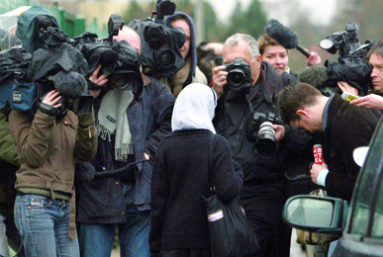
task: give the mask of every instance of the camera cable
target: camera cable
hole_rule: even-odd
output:
[[[130,167],[131,165],[147,161],[150,161],[146,159],[145,159],[143,160],[142,160],[130,163],[123,167],[118,169],[105,171],[97,172],[94,175],[94,177],[104,177],[113,176],[122,172],[127,171]]]

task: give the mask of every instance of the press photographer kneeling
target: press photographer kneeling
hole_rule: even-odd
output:
[[[236,34],[227,39],[224,45],[223,58],[224,65],[214,68],[213,87],[219,97],[218,104],[213,121],[218,134],[222,135],[228,140],[235,160],[242,166],[244,175],[244,183],[241,195],[242,204],[259,241],[260,250],[257,256],[289,256],[291,231],[282,221],[282,209],[286,199],[284,194],[286,179],[284,173],[289,161],[289,151],[303,152],[309,141],[306,134],[287,125],[276,125],[281,122],[277,105],[277,94],[286,85],[287,81],[296,81],[289,74],[276,72],[272,66],[266,62],[262,62],[262,58],[259,52],[257,42],[250,35]]]

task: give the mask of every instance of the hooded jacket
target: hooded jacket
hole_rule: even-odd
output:
[[[192,83],[198,83],[207,84],[207,80],[205,75],[201,72],[197,66],[197,59],[196,36],[194,24],[194,23],[193,19],[188,15],[182,12],[175,12],[174,14],[166,17],[165,21],[166,25],[170,25],[174,20],[178,19],[178,17],[181,17],[186,20],[190,28],[190,47],[189,52],[187,58],[190,58],[191,65],[190,66],[190,70],[188,75],[187,78],[182,85],[182,88]],[[178,92],[173,92],[174,96],[178,95],[180,89]]]
[[[32,6],[32,7],[26,11],[22,13],[18,20],[16,34],[18,38],[22,40],[22,47],[26,49],[30,53],[32,53],[39,48],[39,40],[36,25],[36,18],[39,16],[46,16],[56,27],[60,27],[56,19],[53,14],[39,5]]]

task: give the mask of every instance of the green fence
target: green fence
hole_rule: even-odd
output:
[[[72,38],[73,38],[86,31],[89,31],[95,33],[100,37],[105,37],[108,35],[106,26],[105,24],[101,30],[97,25],[97,21],[95,20],[87,25],[84,17],[78,16],[68,12],[63,8],[53,5],[52,6],[46,5],[41,5],[46,9],[50,11],[56,17],[61,28]],[[0,14],[3,14],[23,6],[32,6],[37,4],[36,2],[29,0],[0,0]]]

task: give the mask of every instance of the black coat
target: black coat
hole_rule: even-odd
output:
[[[232,151],[235,160],[242,166],[244,175],[244,192],[250,190],[252,185],[257,185],[284,180],[284,171],[287,165],[289,153],[290,149],[294,151],[305,148],[305,137],[301,135],[299,130],[292,126],[286,125],[286,134],[283,140],[279,144],[277,152],[267,159],[261,158],[255,151],[255,146],[256,138],[249,137],[249,122],[252,118],[254,112],[259,112],[265,114],[269,112],[275,113],[279,120],[279,111],[277,105],[277,95],[284,86],[290,83],[296,82],[295,78],[286,73],[277,73],[268,62],[262,62],[262,70],[258,80],[247,96],[243,96],[243,92],[228,90],[219,99],[215,117],[213,121],[218,134],[224,136],[228,141]]]
[[[329,172],[326,178],[325,185],[326,190],[329,196],[338,197],[350,201],[354,187],[360,168],[355,162],[353,158],[353,152],[355,148],[363,146],[368,146],[377,125],[380,119],[381,115],[379,111],[354,106],[345,101],[338,95],[334,95],[329,105],[328,112],[328,121],[325,130],[325,140],[323,148],[324,161],[328,166]]]
[[[205,204],[201,196],[209,197],[209,175],[208,171],[209,151],[211,132],[207,130],[182,130],[173,132],[162,141],[156,156],[152,180],[152,193],[150,247],[152,253],[159,253],[161,249],[209,248],[210,248],[210,239],[207,215]],[[228,142],[221,136],[217,135],[214,140],[214,154],[212,159],[216,189],[216,193],[222,201],[228,201],[238,196],[242,186],[242,172],[239,166],[234,164]]]
[[[154,79],[150,78],[150,83],[144,86],[140,99],[134,99],[128,108],[127,113],[134,146],[134,161],[139,161],[144,159],[144,152],[154,159],[158,146],[163,138],[172,131],[170,124],[172,111],[174,103],[174,98],[162,83]],[[77,197],[77,221],[87,223],[98,223],[102,224],[126,222],[126,207],[121,176],[117,176],[96,178],[92,181],[77,181],[76,185]],[[152,173],[152,162],[147,162],[149,161],[136,164],[136,173],[135,186],[133,198],[134,203],[140,211],[150,209],[150,188]],[[114,148],[110,142],[103,140],[99,137],[98,151],[92,163],[95,167],[105,167],[106,170],[120,168],[122,162],[115,161],[114,154]],[[95,107],[95,114],[99,109]]]

